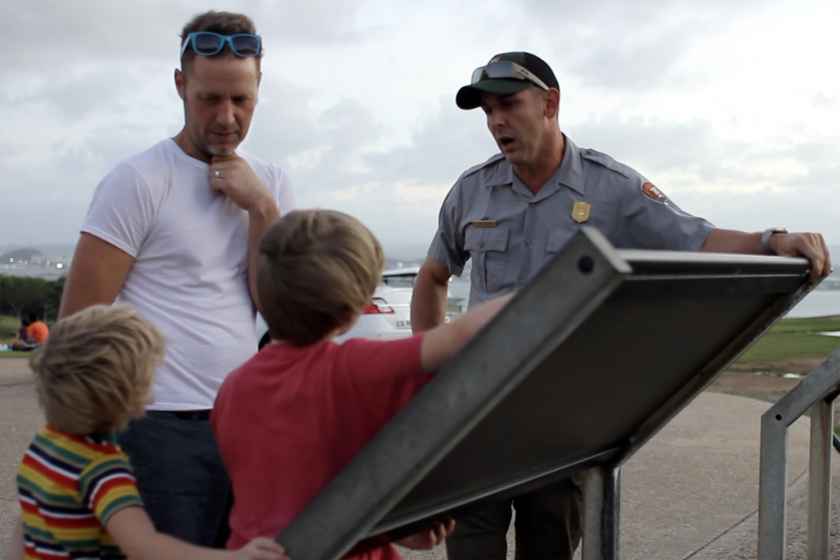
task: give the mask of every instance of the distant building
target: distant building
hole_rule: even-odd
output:
[[[40,250],[29,247],[15,249],[0,255],[0,275],[22,277],[36,277],[53,280],[68,274],[71,257],[55,254],[45,254]]]
[[[32,248],[23,248],[8,252],[0,256],[0,264],[20,264],[24,265],[33,264],[40,264],[43,260],[43,254],[39,250]]]

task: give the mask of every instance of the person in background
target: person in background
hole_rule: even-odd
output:
[[[28,315],[29,325],[27,328],[27,341],[31,344],[33,343],[37,346],[41,346],[45,344],[49,336],[49,329],[47,325],[39,320],[36,314],[32,313]]]
[[[30,322],[28,318],[22,316],[20,326],[10,344],[12,350],[20,351],[27,350],[26,346],[28,341],[28,329]]]
[[[168,341],[166,355],[155,376],[153,399],[145,416],[132,422],[117,438],[134,463],[140,493],[156,529],[195,544],[222,546],[227,539],[227,516],[231,502],[230,485],[208,418],[223,379],[256,352],[255,316],[257,243],[271,223],[294,206],[291,181],[281,167],[243,153],[238,147],[248,133],[257,103],[261,72],[262,42],[251,19],[241,14],[211,11],[194,17],[181,33],[181,68],[174,71],[175,87],[183,103],[185,122],[181,132],[118,164],[97,187],[87,214],[63,296],[60,317],[67,317],[92,305],[127,302],[158,326]]]
[[[7,557],[11,559],[108,558],[202,560],[222,559],[279,560],[285,558],[282,547],[269,538],[255,538],[236,551],[222,551],[198,547],[157,532],[144,509],[138,491],[130,461],[117,444],[115,433],[124,428],[130,419],[141,417],[150,394],[157,362],[163,358],[165,345],[162,335],[150,322],[126,305],[91,307],[59,322],[46,345],[36,350],[30,361],[40,404],[48,422],[34,437],[20,464],[17,479],[23,521],[16,524]]]

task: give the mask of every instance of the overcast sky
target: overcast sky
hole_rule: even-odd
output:
[[[171,78],[178,61],[180,28],[195,14],[210,9],[240,11],[253,17],[266,46],[260,104],[243,150],[283,165],[295,181],[299,206],[334,208],[359,216],[387,246],[426,245],[435,231],[440,202],[461,172],[496,152],[480,111],[460,111],[454,104],[455,92],[495,53],[525,49],[547,60],[561,83],[561,128],[580,146],[598,149],[637,169],[686,210],[707,218],[720,227],[759,231],[770,226],[822,232],[830,244],[840,243],[840,64],[840,3],[835,0],[591,0],[584,2],[561,0],[424,0],[338,0],[236,1],[151,0],[129,3],[106,0],[0,0],[0,244],[74,243],[96,184],[115,163],[181,130],[184,115]]]

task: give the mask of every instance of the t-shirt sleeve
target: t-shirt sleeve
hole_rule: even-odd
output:
[[[694,216],[684,211],[655,186],[640,175],[630,177],[630,186],[623,191],[622,211],[625,218],[622,229],[622,246],[645,249],[696,251],[702,247],[710,231],[714,229],[714,225],[702,218]]]
[[[135,258],[139,255],[141,247],[147,236],[153,222],[155,211],[154,204],[150,190],[138,172],[129,164],[121,163],[110,172],[100,183],[95,192],[81,231],[95,236],[115,246]]]
[[[100,522],[104,526],[112,515],[123,508],[133,506],[143,506],[131,465],[127,457],[121,453],[107,455],[92,462],[81,474],[79,480],[79,492],[88,508],[94,513]]]
[[[437,262],[447,265],[451,274],[460,277],[463,272],[463,268],[470,256],[469,252],[465,250],[465,240],[459,226],[461,209],[460,198],[460,180],[451,190],[442,204],[439,216],[439,226],[428,251],[428,256]]]
[[[350,339],[341,345],[338,382],[342,385],[341,391],[350,397],[347,402],[355,402],[359,404],[358,410],[364,411],[372,417],[372,421],[378,425],[384,425],[395,414],[431,379],[432,375],[423,373],[421,358],[421,345],[426,333],[420,333],[411,337],[397,340],[387,340]]]

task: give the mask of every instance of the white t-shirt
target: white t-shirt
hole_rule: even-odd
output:
[[[256,352],[255,313],[249,292],[247,275],[249,220],[247,213],[209,185],[209,165],[189,156],[170,138],[118,164],[97,187],[82,230],[112,244],[136,258],[117,300],[129,304],[155,323],[167,339],[166,357],[155,378],[153,410],[187,410],[212,408],[219,386],[228,374]],[[280,167],[240,153],[248,162],[276,200],[281,216],[294,209],[294,199],[290,179]]]

